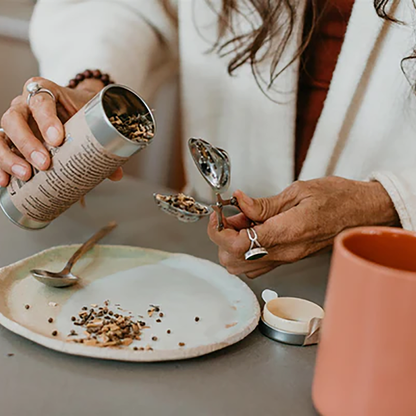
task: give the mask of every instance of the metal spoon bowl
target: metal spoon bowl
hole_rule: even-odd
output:
[[[81,279],[70,272],[71,271],[76,262],[96,244],[100,240],[110,233],[117,225],[115,222],[111,222],[95,234],[78,249],[71,257],[62,271],[58,272],[52,272],[44,270],[36,269],[31,270],[31,273],[35,279],[48,286],[60,288],[71,286],[77,283]]]
[[[168,197],[173,197],[177,195],[165,195],[156,193],[153,195],[156,203],[160,209],[164,212],[177,218],[180,222],[190,223],[199,221],[200,219],[210,215],[213,211],[212,207],[208,205],[203,204],[199,202],[195,201],[195,203],[202,208],[205,208],[206,212],[202,213],[195,213],[189,212],[179,207],[173,205],[165,200]]]
[[[238,209],[238,201],[234,197],[230,199],[223,199],[220,195],[228,190],[230,183],[231,167],[229,155],[225,150],[214,146],[208,142],[200,138],[191,138],[188,142],[188,147],[192,158],[198,170],[214,192],[216,196],[216,204],[210,207],[204,206],[210,211],[202,214],[192,213],[171,204],[163,200],[163,196],[157,197],[161,194],[155,194],[155,200],[161,210],[175,217],[182,222],[196,222],[201,218],[210,214],[215,211],[218,223],[217,227],[218,231],[224,230],[223,207],[230,205],[234,206]]]
[[[198,138],[191,138],[188,142],[188,146],[193,160],[199,171],[204,178],[213,190],[218,194],[224,193],[228,189],[230,182],[230,175],[231,169],[230,160],[227,152],[224,150],[213,146],[205,140]]]

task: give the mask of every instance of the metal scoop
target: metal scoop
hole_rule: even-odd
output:
[[[155,201],[161,210],[175,217],[182,222],[195,222],[204,217],[210,215],[214,210],[217,214],[218,230],[221,231],[224,227],[222,210],[224,206],[231,205],[238,207],[238,203],[236,198],[232,198],[227,200],[222,199],[221,194],[227,190],[230,184],[230,177],[231,169],[229,156],[225,150],[213,146],[203,139],[191,138],[188,142],[188,146],[192,157],[199,171],[216,195],[216,204],[209,206],[196,201],[192,198],[179,193],[176,197],[182,195],[192,201],[197,205],[205,208],[205,212],[189,212],[181,206],[172,202],[174,195],[169,196],[158,194],[154,194]]]
[[[162,211],[177,218],[179,221],[188,223],[197,222],[202,218],[210,215],[213,211],[212,207],[195,201],[193,198],[183,195],[184,194],[170,195],[158,194],[154,194],[154,199],[156,203]],[[190,205],[193,205],[193,212],[189,212]],[[185,199],[186,202],[180,202],[180,198]],[[189,205],[185,204],[189,201]]]
[[[31,270],[31,274],[39,281],[44,284],[49,286],[61,288],[71,286],[77,283],[80,278],[72,274],[71,271],[76,262],[96,244],[100,240],[110,233],[117,225],[115,222],[111,222],[95,234],[76,251],[69,260],[64,268],[61,272],[53,272],[37,269]]]
[[[225,150],[213,146],[203,139],[191,138],[188,142],[188,146],[193,160],[200,173],[214,191],[216,193],[220,194],[225,192],[229,188],[231,168],[229,156]]]
[[[231,178],[231,166],[230,159],[227,152],[221,148],[215,147],[203,139],[191,138],[188,142],[188,146],[192,157],[200,173],[216,194],[216,204],[211,207],[217,214],[218,231],[224,230],[223,217],[223,207],[230,205],[234,206],[238,208],[238,202],[235,197],[225,200],[220,195],[227,191],[229,187]]]

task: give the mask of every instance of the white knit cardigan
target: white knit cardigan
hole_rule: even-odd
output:
[[[298,62],[294,63],[277,79],[275,89],[281,92],[272,96],[279,104],[267,98],[259,89],[248,66],[243,67],[231,78],[226,71],[227,59],[208,52],[216,38],[216,16],[205,0],[171,0],[178,18],[177,27],[165,13],[157,0],[39,0],[31,25],[31,38],[34,51],[39,60],[42,75],[60,83],[65,83],[78,72],[88,68],[101,68],[120,83],[131,86],[148,100],[171,71],[179,70],[181,79],[181,109],[184,145],[189,137],[200,136],[227,150],[232,161],[232,181],[230,190],[241,189],[255,197],[277,194],[293,181],[295,122],[298,70]],[[408,23],[401,26],[384,21],[376,15],[372,0],[356,0],[353,9],[344,42],[325,103],[300,178],[305,180],[330,175],[362,180],[372,178],[381,182],[393,200],[404,228],[414,230],[416,226],[416,101],[411,86],[401,71],[401,60],[410,53],[416,43],[411,23],[416,16],[410,0],[393,1],[392,14]],[[186,158],[188,191],[202,199],[212,198],[209,190],[190,160]],[[292,56],[300,40],[300,35],[292,37],[282,61],[282,65]],[[246,31],[250,23],[241,18],[236,27]],[[220,6],[221,0],[215,0],[213,5]],[[301,34],[301,22],[296,33]]]

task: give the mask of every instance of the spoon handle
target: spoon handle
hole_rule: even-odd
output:
[[[117,225],[115,221],[111,222],[105,227],[100,230],[95,234],[78,249],[72,256],[67,263],[64,270],[67,273],[69,273],[76,262],[87,252],[100,240],[110,233]]]
[[[215,212],[216,212],[217,216],[217,221],[218,225],[216,230],[221,231],[224,229],[223,212],[222,210],[224,206],[226,206],[230,205],[235,207],[241,211],[238,201],[236,197],[232,197],[231,199],[223,200],[220,194],[217,193],[217,204],[213,206],[212,207]],[[251,221],[252,225],[252,226],[257,225],[259,224],[249,219]]]

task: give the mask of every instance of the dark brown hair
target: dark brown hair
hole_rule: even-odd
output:
[[[246,64],[250,65],[258,83],[270,90],[276,78],[300,56],[309,42],[317,21],[320,17],[317,12],[316,0],[222,0],[222,8],[218,13],[218,38],[213,48],[220,56],[231,56],[228,65],[228,74],[232,74],[240,67]],[[302,42],[293,56],[281,64],[282,56],[291,37],[296,35],[294,28],[297,24],[298,11],[304,2],[310,1],[312,17],[312,22],[305,30]],[[252,23],[252,31],[242,34],[236,34],[234,27],[234,17],[243,15],[243,9],[248,7],[254,12],[248,18]],[[382,18],[397,23],[401,23],[389,15],[389,7],[392,0],[374,0],[375,12]],[[270,71],[267,81],[261,76],[260,64],[270,61]]]
[[[227,69],[230,76],[243,65],[250,65],[253,74],[260,88],[267,94],[267,90],[271,89],[277,77],[298,59],[309,43],[317,21],[320,17],[317,11],[316,0],[222,0],[220,9],[216,10],[211,0],[205,0],[210,7],[218,15],[218,37],[212,48],[212,52],[216,52],[222,57],[229,57]],[[300,44],[294,55],[282,60],[287,45],[293,36],[298,36],[295,26],[302,27],[298,20],[300,8],[309,3],[312,16],[312,23],[304,28],[304,35]],[[390,22],[400,24],[402,23],[389,14],[389,9],[393,0],[373,0],[375,12],[380,17]],[[236,18],[243,18],[252,27],[247,33],[238,33],[236,29]],[[160,0],[171,16],[173,11],[169,7],[169,0]],[[416,54],[403,58],[402,65],[410,59],[416,58]],[[268,73],[265,77],[265,67]],[[415,7],[415,0],[412,0]]]
[[[231,56],[228,65],[228,72],[231,76],[237,69],[246,64],[250,65],[254,76],[262,85],[266,84],[269,89],[277,77],[297,59],[307,45],[313,30],[313,24],[296,52],[285,64],[281,65],[281,58],[290,39],[295,35],[295,27],[299,12],[299,6],[302,0],[222,0],[222,9],[218,15],[218,38],[213,48],[221,57]],[[237,35],[235,29],[235,17],[243,15],[242,9],[248,7],[255,12],[249,17],[252,28],[249,32]],[[260,65],[269,60],[269,76],[267,81],[261,74]],[[313,13],[313,21],[316,21],[315,0],[311,0]]]

